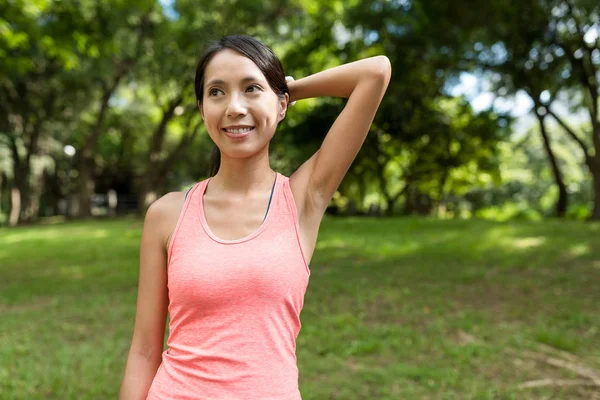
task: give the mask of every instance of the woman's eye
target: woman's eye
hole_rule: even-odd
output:
[[[250,85],[247,89],[247,91],[254,92],[256,92],[260,90],[260,87],[257,85]]]
[[[209,92],[209,96],[214,96],[218,95],[219,92],[222,92],[218,89],[210,89]]]

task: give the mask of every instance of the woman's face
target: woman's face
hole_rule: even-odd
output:
[[[201,109],[203,119],[209,134],[224,155],[235,158],[244,158],[254,155],[264,149],[268,149],[268,144],[275,132],[277,125],[285,116],[287,101],[287,95],[283,98],[279,97],[270,87],[263,73],[250,59],[231,49],[226,49],[216,53],[208,64],[204,73],[203,102]]]

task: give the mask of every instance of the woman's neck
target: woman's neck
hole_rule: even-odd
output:
[[[222,153],[219,171],[215,176],[211,178],[211,186],[219,191],[223,191],[244,196],[256,191],[270,190],[275,178],[275,172],[271,169],[268,155],[268,151],[254,157],[239,159],[228,157]]]

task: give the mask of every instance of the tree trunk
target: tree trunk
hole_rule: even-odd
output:
[[[444,199],[444,188],[449,176],[449,168],[445,168],[440,179],[439,186],[439,190],[436,208],[436,213],[439,218],[445,216],[446,210]]]
[[[166,180],[161,176],[167,169],[160,165],[169,161],[160,157],[163,151],[164,139],[167,132],[167,124],[175,115],[175,110],[183,101],[183,96],[181,93],[179,96],[168,103],[163,109],[163,114],[161,120],[154,131],[151,139],[151,143],[146,162],[146,171],[143,177],[140,193],[138,197],[138,210],[140,215],[144,215],[151,204],[158,199],[159,194],[162,193],[164,188],[157,187],[157,182]],[[191,118],[188,118],[188,126]]]
[[[181,93],[178,97],[169,102],[163,110],[163,114],[160,122],[154,132],[152,137],[150,149],[147,159],[147,168],[152,169],[152,164],[160,160],[160,157],[164,143],[164,139],[167,132],[166,128],[168,123],[175,116],[175,110],[183,101],[183,96]],[[197,112],[195,109],[193,113]]]
[[[388,216],[392,216],[394,212],[394,207],[396,202],[394,198],[387,198],[386,201],[386,210],[385,215]]]
[[[30,172],[30,168],[24,165],[22,173],[18,174],[18,176],[15,176],[15,186],[19,189],[20,197],[19,208],[20,206],[20,222],[29,222],[32,220],[32,216],[29,213],[29,206],[31,199],[31,186],[29,180]]]
[[[546,129],[544,121],[546,114],[542,115],[538,112],[538,105],[536,105],[535,112],[540,125],[540,132],[542,136],[545,150],[551,165],[553,176],[559,192],[559,196],[556,205],[556,213],[557,217],[562,218],[566,215],[568,200],[568,195],[564,181],[558,163],[551,147],[549,138]]]
[[[596,120],[592,120],[593,134],[593,142],[595,150],[595,155],[589,162],[590,171],[593,177],[593,186],[594,190],[593,205],[591,220],[600,221],[600,121]]]
[[[91,215],[91,197],[94,191],[95,184],[93,175],[94,161],[81,161],[79,166],[78,189],[78,197],[77,202],[78,206],[73,208],[73,215],[80,217],[87,217]]]
[[[407,183],[404,189],[406,194],[405,197],[405,201],[404,206],[402,211],[402,215],[407,216],[409,216],[413,214],[414,208],[413,193],[414,191],[412,186],[410,182],[407,182]]]
[[[21,210],[21,192],[19,188],[14,184],[11,190],[11,204],[9,220],[9,226],[13,227],[18,224]]]
[[[385,215],[390,217],[393,213],[393,208],[395,201],[394,196],[391,195],[388,190],[387,185],[385,178],[384,172],[385,164],[378,167],[377,174],[381,194],[383,195],[386,206]]]
[[[2,209],[4,197],[4,185],[3,187],[4,181],[4,175],[1,170],[0,173],[0,216],[2,213]]]
[[[365,171],[363,171],[363,172],[357,175],[357,182],[359,195],[359,199],[361,206],[361,208],[364,207],[367,190],[365,175]]]
[[[82,217],[86,217],[91,215],[91,197],[94,193],[95,183],[95,178],[94,174],[96,166],[94,156],[99,138],[103,132],[103,127],[109,108],[109,100],[118,87],[121,81],[137,62],[143,48],[142,41],[149,32],[152,23],[150,19],[152,8],[142,17],[138,27],[135,48],[135,54],[125,58],[117,65],[113,75],[112,82],[104,87],[100,108],[97,115],[95,123],[90,133],[85,140],[81,153],[79,169],[78,192],[78,210],[75,216]]]
[[[79,207],[76,215],[79,217],[87,217],[91,216],[91,197],[94,193],[95,181],[94,173],[95,167],[94,153],[95,153],[98,140],[101,134],[104,123],[109,107],[109,100],[116,89],[122,77],[120,71],[115,77],[111,86],[105,89],[102,98],[100,108],[97,115],[95,123],[90,133],[85,140],[83,148],[80,150],[79,175],[78,183]]]
[[[585,34],[582,24],[570,1],[566,1],[565,4],[574,24],[575,29],[578,34],[579,43],[575,43],[576,48],[565,42],[558,43],[560,47],[564,50],[574,72],[579,79],[582,86],[589,96],[589,107],[586,106],[585,99],[582,105],[588,110],[592,127],[592,140],[595,151],[593,158],[586,150],[586,146],[582,145],[590,171],[593,177],[594,195],[591,219],[596,221],[600,221],[600,129],[599,110],[598,102],[599,92],[597,76],[597,67],[593,60],[593,52],[598,50],[591,46],[587,46],[584,38]],[[575,57],[575,49],[580,47],[587,52],[588,57]],[[575,135],[567,129],[571,136]],[[566,130],[566,125],[562,124]]]
[[[29,194],[29,200],[25,212],[27,216],[27,221],[35,221],[39,218],[40,206],[40,201],[45,182],[44,177],[44,173],[43,171],[36,177],[36,182],[31,188]]]
[[[592,213],[590,219],[594,221],[600,221],[600,156],[595,156],[592,161],[591,172],[593,179],[593,206]]]
[[[24,161],[22,160],[18,150],[15,136],[10,136],[10,146],[13,165],[14,176],[12,181],[11,194],[11,201],[9,221],[9,226],[16,226],[21,219],[23,210],[27,202],[28,192],[28,180],[30,168],[29,160],[28,158]]]
[[[141,215],[144,215],[150,205],[164,192],[167,185],[167,175],[174,167],[177,161],[183,156],[184,152],[194,140],[203,121],[199,121],[193,128],[188,124],[192,123],[190,118],[187,125],[190,133],[183,136],[178,144],[164,160],[157,160],[149,163],[147,171],[142,184],[142,190],[138,198],[139,211]]]
[[[590,218],[593,220],[600,220],[600,137],[600,122],[595,120],[595,114],[591,113],[593,145],[595,150],[595,155],[591,154],[585,142],[579,138],[575,132],[566,124],[566,122],[555,113],[548,109],[549,113],[565,131],[580,147],[584,155],[585,164],[592,176],[593,186],[593,210]]]

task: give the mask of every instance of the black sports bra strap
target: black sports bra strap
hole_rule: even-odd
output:
[[[272,188],[268,205],[266,213],[265,212],[265,217],[263,219],[263,223],[266,218],[267,217],[270,206],[272,199],[274,191],[275,186],[277,179],[276,179],[272,187]]]
[[[267,218],[266,217],[270,208],[270,206],[272,199],[274,191],[275,185],[277,180],[277,178],[273,184],[272,188],[268,205],[267,210],[265,214],[265,216],[263,220]],[[186,200],[189,193],[193,188],[193,186],[186,192],[185,197]]]

